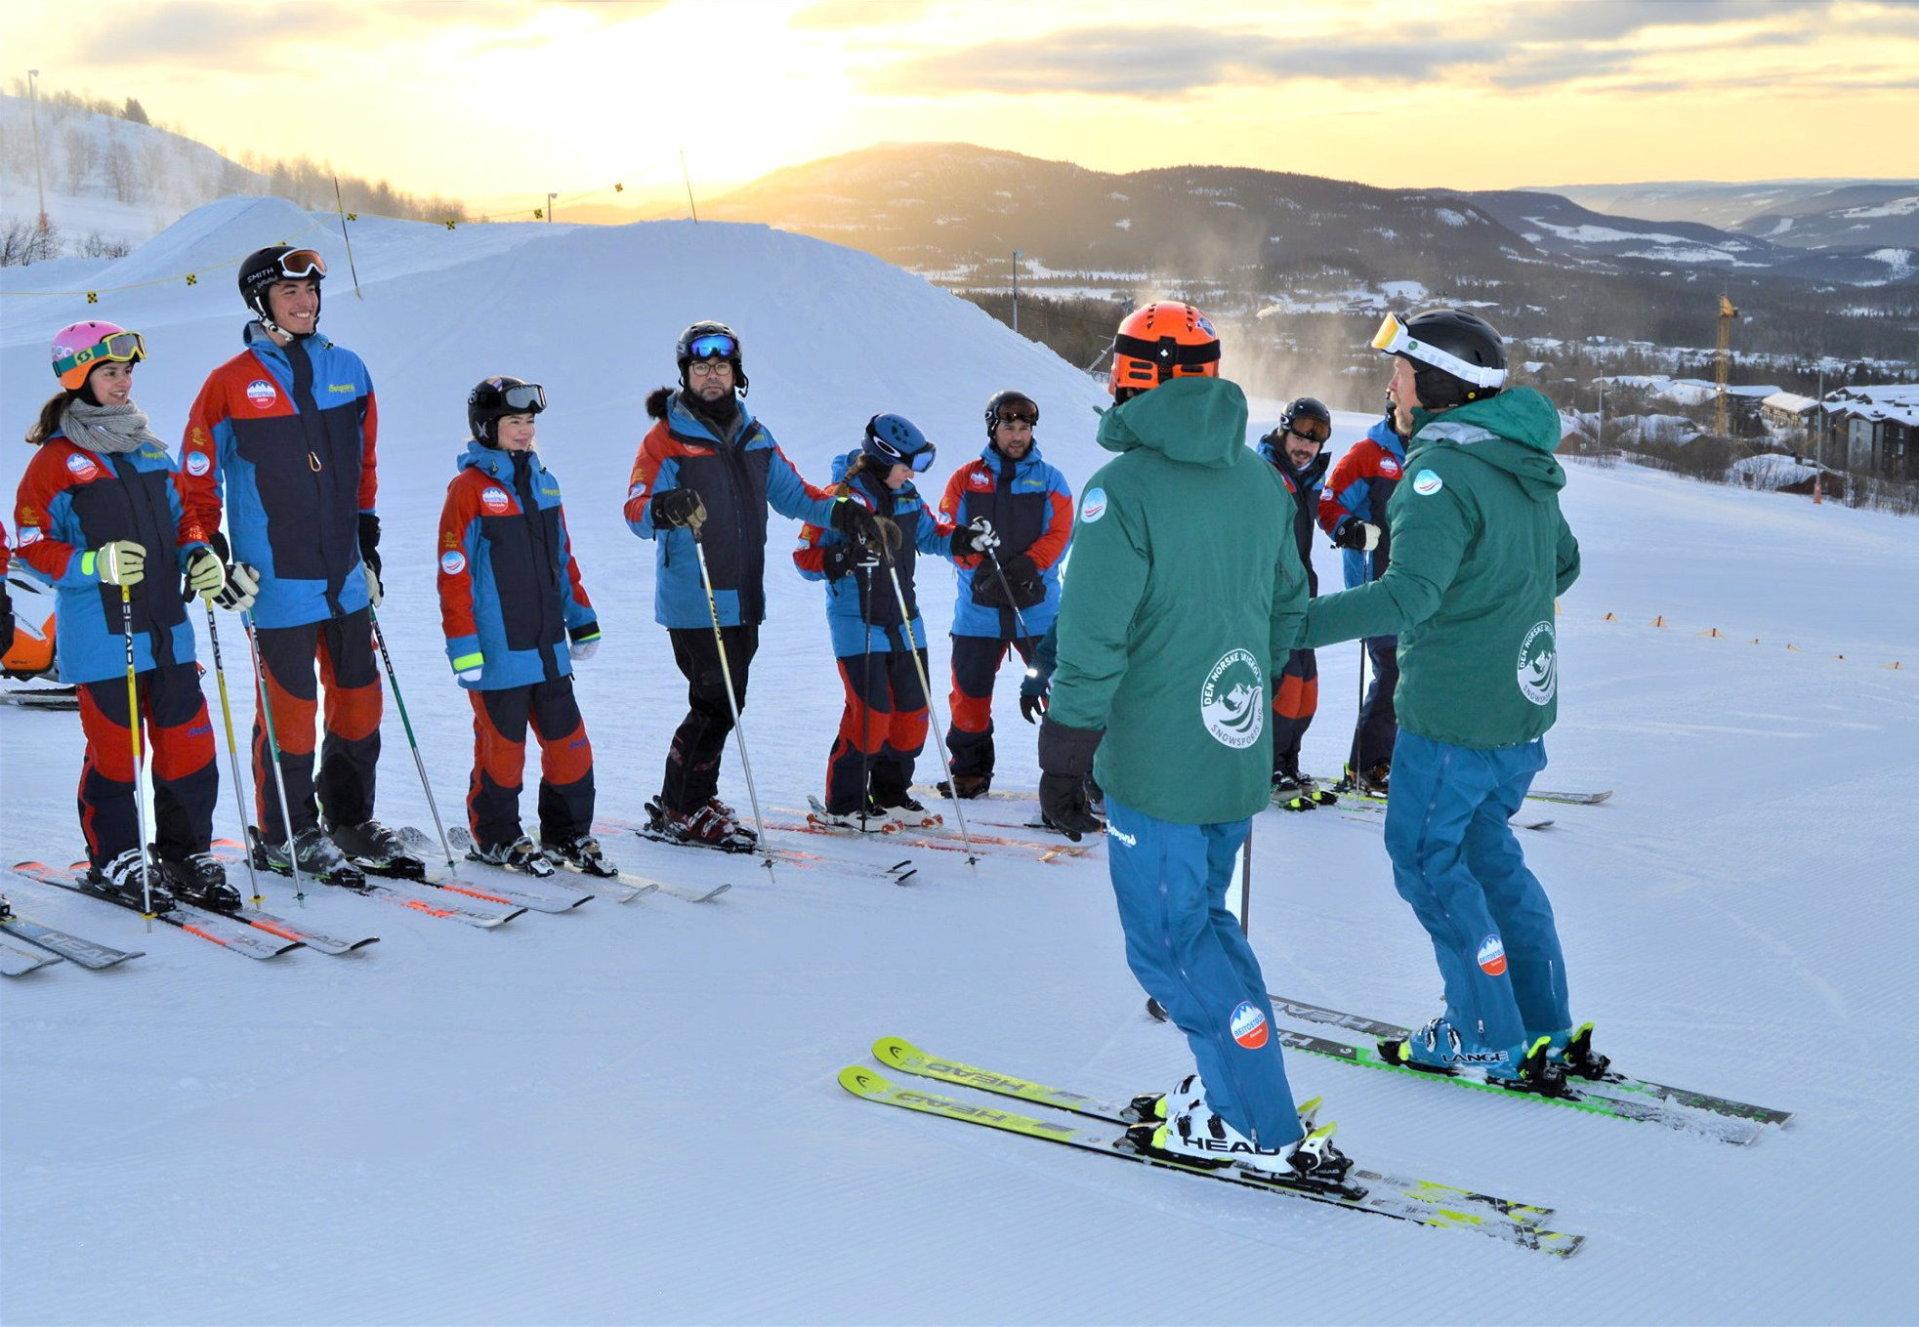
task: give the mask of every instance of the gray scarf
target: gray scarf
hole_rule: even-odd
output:
[[[61,417],[61,433],[71,442],[97,454],[128,454],[149,443],[164,450],[165,444],[150,431],[148,415],[133,404],[101,406],[76,398],[65,407]]]

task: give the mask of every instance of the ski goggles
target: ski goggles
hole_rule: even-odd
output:
[[[1490,388],[1503,387],[1507,376],[1505,370],[1472,364],[1462,358],[1414,337],[1393,313],[1388,313],[1371,342],[1372,348],[1385,354],[1403,356],[1434,367],[1476,386]]]
[[[279,276],[284,279],[304,279],[310,277],[325,278],[327,271],[325,263],[321,255],[314,249],[296,249],[281,255],[277,261]]]
[[[736,359],[739,355],[738,341],[733,336],[719,333],[710,333],[695,337],[689,345],[689,358],[694,360],[719,359]]]
[[[929,441],[918,451],[907,453],[901,451],[875,434],[869,425],[866,437],[868,451],[890,464],[906,464],[915,473],[927,473],[932,467],[936,454],[936,446]]]
[[[1288,431],[1305,440],[1318,444],[1323,444],[1330,439],[1330,427],[1319,419],[1303,419],[1289,426]]]
[[[538,384],[520,384],[505,387],[500,391],[501,415],[524,414],[536,414],[545,410],[547,404],[546,395],[542,386]]]
[[[997,424],[1023,423],[1035,427],[1039,419],[1037,407],[1026,407],[1014,406],[1000,409],[996,417]]]
[[[53,362],[53,370],[65,385],[76,387],[85,380],[85,373],[80,371],[100,362],[116,362],[131,363],[145,358],[144,343],[140,333],[132,331],[121,331],[109,335],[94,345]],[[67,382],[69,375],[77,375],[77,380],[71,383]]]

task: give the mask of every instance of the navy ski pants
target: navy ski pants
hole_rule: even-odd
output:
[[[1447,1021],[1482,1049],[1509,1050],[1539,1036],[1570,1028],[1569,1001],[1562,954],[1550,902],[1529,868],[1509,822],[1546,759],[1543,740],[1486,751],[1435,741],[1401,730],[1395,745],[1384,835],[1397,889],[1429,933],[1444,983]]]
[[[1109,866],[1131,971],[1187,1037],[1211,1108],[1261,1148],[1288,1146],[1302,1135],[1259,962],[1225,902],[1237,852],[1250,833],[1251,820],[1201,825],[1167,822],[1121,804],[1109,793],[1107,800]]]

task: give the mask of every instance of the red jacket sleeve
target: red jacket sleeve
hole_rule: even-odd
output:
[[[476,486],[467,480],[472,471],[464,471],[449,484],[437,533],[438,585],[444,636],[449,643],[477,638],[477,627],[473,608],[472,549],[469,537],[479,512]]]
[[[958,527],[969,479],[979,462],[973,460],[958,468],[950,478],[940,500],[939,509],[940,515],[948,525]],[[983,559],[979,554],[953,555],[951,559],[958,567],[975,568],[983,564]]]
[[[52,537],[50,506],[65,489],[67,469],[52,456],[48,446],[37,447],[18,485],[14,513],[14,524],[20,540],[19,553],[21,560],[49,581],[58,582],[66,575],[76,555],[84,550]]]
[[[377,495],[377,403],[371,388],[364,399],[364,411],[362,421],[363,445],[361,463],[362,467],[358,496],[359,511],[371,513],[375,510]]]
[[[230,428],[221,371],[217,370],[206,379],[189,412],[175,482],[186,516],[198,529],[209,533],[220,530],[222,516],[222,487],[219,439],[221,429]]]
[[[1049,492],[1050,515],[1046,531],[1025,550],[1025,555],[1042,571],[1052,566],[1063,554],[1072,533],[1074,510],[1071,494],[1059,486]]]

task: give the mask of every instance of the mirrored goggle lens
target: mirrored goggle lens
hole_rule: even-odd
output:
[[[1029,425],[1037,425],[1037,410],[1015,407],[1001,409],[997,417],[999,423],[1004,424],[1023,423]]]
[[[279,259],[279,268],[282,275],[290,279],[303,279],[310,276],[325,277],[327,269],[324,260],[317,251],[310,249],[292,250]]]
[[[546,397],[543,387],[537,384],[523,384],[506,388],[502,394],[502,401],[508,413],[538,413],[546,409]]]
[[[1322,444],[1327,441],[1330,435],[1330,428],[1320,420],[1309,419],[1296,422],[1291,428],[1291,432],[1309,441]]]
[[[738,344],[734,337],[722,334],[707,334],[695,338],[690,345],[691,358],[698,359],[723,358],[728,360],[738,356]]]
[[[906,458],[907,462],[915,473],[926,473],[931,469],[935,456],[935,447],[929,444],[926,448]]]
[[[1395,315],[1388,313],[1371,343],[1373,349],[1386,353],[1394,353],[1403,346],[1406,336],[1404,328]]]

